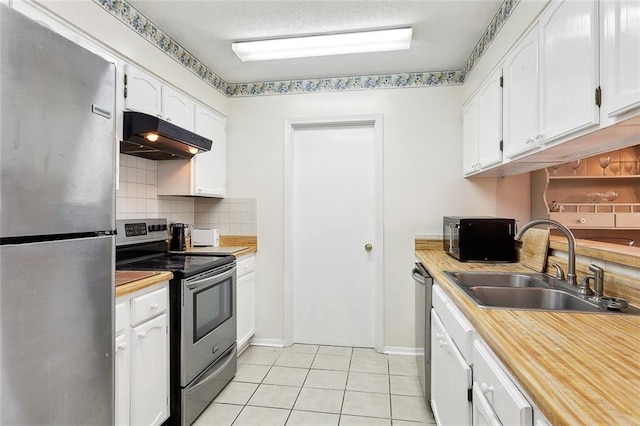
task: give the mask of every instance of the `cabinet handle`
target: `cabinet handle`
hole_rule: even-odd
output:
[[[545,137],[544,136],[543,134],[538,134],[537,136],[536,134],[535,140],[541,140]]]
[[[117,347],[116,353],[118,351],[125,350],[127,349],[127,345],[125,341],[124,343],[119,344]]]
[[[483,382],[479,385],[480,389],[483,394],[492,393],[494,392],[494,387],[487,384]]]
[[[146,331],[144,331],[139,333],[138,332],[138,337],[141,338],[145,338],[146,336]]]
[[[485,384],[479,385],[475,381],[472,386],[473,397],[474,411],[477,410],[484,415],[486,422],[485,424],[492,426],[501,426],[502,424],[496,413],[494,408],[484,393],[481,388]],[[478,406],[476,409],[476,403]],[[475,418],[475,412],[474,415]]]
[[[157,113],[156,116],[160,118],[162,118],[162,114],[161,113]]]
[[[526,144],[531,144],[535,141],[534,140],[530,138],[531,139],[527,139]]]
[[[154,303],[150,305],[150,309],[153,310],[157,310],[159,306],[158,303]]]
[[[168,116],[164,118],[166,119],[165,120],[169,122],[173,120],[170,119],[172,118]]]

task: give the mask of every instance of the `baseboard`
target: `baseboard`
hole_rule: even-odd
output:
[[[409,347],[405,347],[385,346],[384,349],[384,353],[391,355],[403,355],[414,356],[424,354],[424,349],[420,348]]]
[[[284,340],[278,339],[267,339],[255,338],[255,337],[250,340],[249,344],[254,346],[277,347],[281,348],[285,346],[284,344]]]

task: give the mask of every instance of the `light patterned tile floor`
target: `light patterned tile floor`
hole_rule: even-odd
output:
[[[367,425],[406,426],[435,425],[432,413],[424,399],[419,380],[415,357],[409,356],[387,355],[376,353],[373,349],[296,344],[286,349],[252,346],[238,358],[238,370],[235,377],[193,424],[197,426],[285,425],[290,426],[336,426]]]

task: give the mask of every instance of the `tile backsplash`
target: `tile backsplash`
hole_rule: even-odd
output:
[[[254,198],[217,199],[207,198],[199,198],[195,200],[195,227],[206,229],[220,229],[221,235],[257,235],[257,200]]]
[[[191,224],[198,228],[219,228],[222,235],[257,235],[257,200],[253,198],[227,198],[223,199],[171,196],[157,196],[157,162],[128,155],[121,154],[119,169],[119,188],[116,192],[116,219],[131,219],[164,217],[170,222],[179,222]]]

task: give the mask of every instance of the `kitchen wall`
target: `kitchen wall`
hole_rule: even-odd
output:
[[[219,229],[222,235],[240,235],[257,236],[257,198],[227,198],[223,199],[197,198],[195,201],[195,227],[205,229]]]

